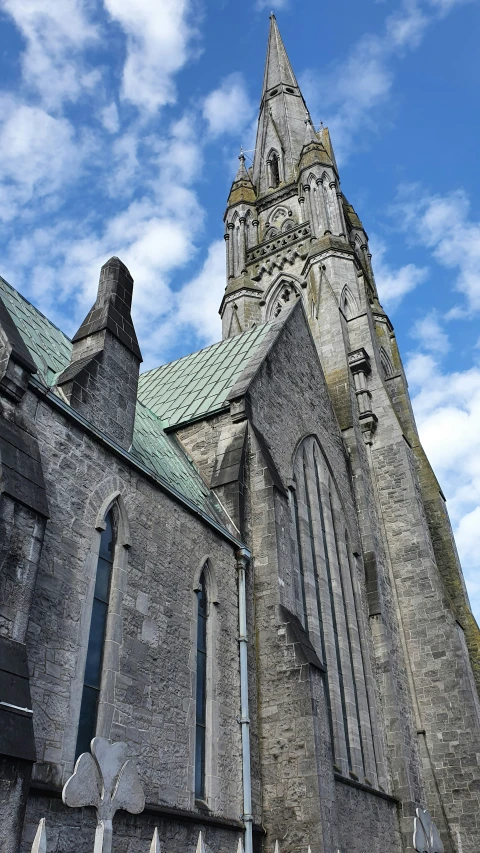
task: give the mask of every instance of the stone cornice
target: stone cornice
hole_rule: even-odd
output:
[[[257,199],[256,204],[257,210],[261,212],[271,206],[293,196],[298,196],[298,187],[296,181],[290,182],[268,193]]]
[[[285,232],[279,232],[277,236],[269,240],[263,242],[247,250],[247,264],[260,263],[264,259],[277,252],[282,251],[302,240],[310,238],[311,234],[310,222],[304,222]]]

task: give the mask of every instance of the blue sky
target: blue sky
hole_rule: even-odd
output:
[[[474,609],[480,615],[480,239],[480,171],[478,163],[480,64],[478,58],[480,0],[338,0],[330,4],[307,0],[125,0],[0,0],[1,121],[0,200],[1,274],[69,334],[73,334],[94,299],[100,265],[114,253],[128,265],[136,281],[134,317],[147,368],[220,339],[218,308],[225,284],[222,216],[240,145],[252,149],[262,78],[270,10],[274,8],[289,54],[317,126],[321,120],[330,127],[344,191],[357,210],[369,234],[380,295],[394,323],[404,359],[421,436],[446,495]]]

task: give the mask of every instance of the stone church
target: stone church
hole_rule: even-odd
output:
[[[70,808],[62,788],[94,737],[124,742],[145,791],[145,808],[138,815],[119,810],[113,822],[114,852],[146,853],[156,826],[162,853],[194,853],[200,831],[207,853],[383,853],[478,853],[480,846],[480,633],[472,614],[442,492],[420,442],[393,327],[379,302],[366,232],[357,213],[343,193],[328,129],[315,129],[272,15],[253,167],[247,168],[242,154],[225,213],[227,282],[222,304],[223,341],[140,375],[141,351],[131,317],[133,278],[115,256],[102,267],[96,302],[71,341],[5,281],[0,279],[0,850],[4,853],[30,852],[40,819],[45,818],[46,840],[33,846],[49,853],[92,853],[97,821],[93,807]]]

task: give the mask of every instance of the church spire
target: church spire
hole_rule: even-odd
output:
[[[272,13],[270,17],[270,28],[262,93],[262,99],[268,91],[278,85],[283,84],[298,89],[298,84],[285,48],[276,20],[275,15]]]
[[[309,115],[305,102],[286,51],[275,17],[272,12],[270,19],[270,27],[259,117],[253,175],[253,180],[258,194],[262,195],[279,185],[295,179],[295,171],[305,140],[305,114]]]

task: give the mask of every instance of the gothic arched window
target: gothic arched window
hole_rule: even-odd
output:
[[[76,748],[76,757],[89,750],[91,739],[95,736],[101,681],[104,646],[115,544],[115,537],[113,513],[111,509],[105,517],[105,528],[101,533],[92,609],[86,661]]]
[[[389,355],[382,346],[380,349],[380,359],[381,365],[383,372],[385,378],[388,378],[394,374],[394,367]]]
[[[341,308],[346,319],[350,319],[358,313],[358,309],[357,302],[351,291],[347,285],[345,285],[342,292],[340,304],[341,304]]]
[[[299,615],[313,645],[326,668],[325,697],[334,764],[341,772],[375,785],[383,771],[377,765],[371,716],[371,702],[366,684],[364,656],[364,628],[356,608],[358,599],[350,556],[345,515],[339,494],[320,446],[315,437],[311,436],[303,441],[297,451],[294,462],[294,498],[292,508],[292,527],[296,548],[298,586],[302,594],[298,605]]]
[[[205,799],[206,713],[207,685],[207,630],[208,606],[205,571],[203,571],[200,579],[199,588],[197,592],[197,641],[196,664],[196,727],[195,750],[195,798],[199,800]]]
[[[274,188],[278,187],[280,183],[280,173],[279,158],[277,154],[273,153],[271,156],[270,164],[271,178],[271,186]]]

